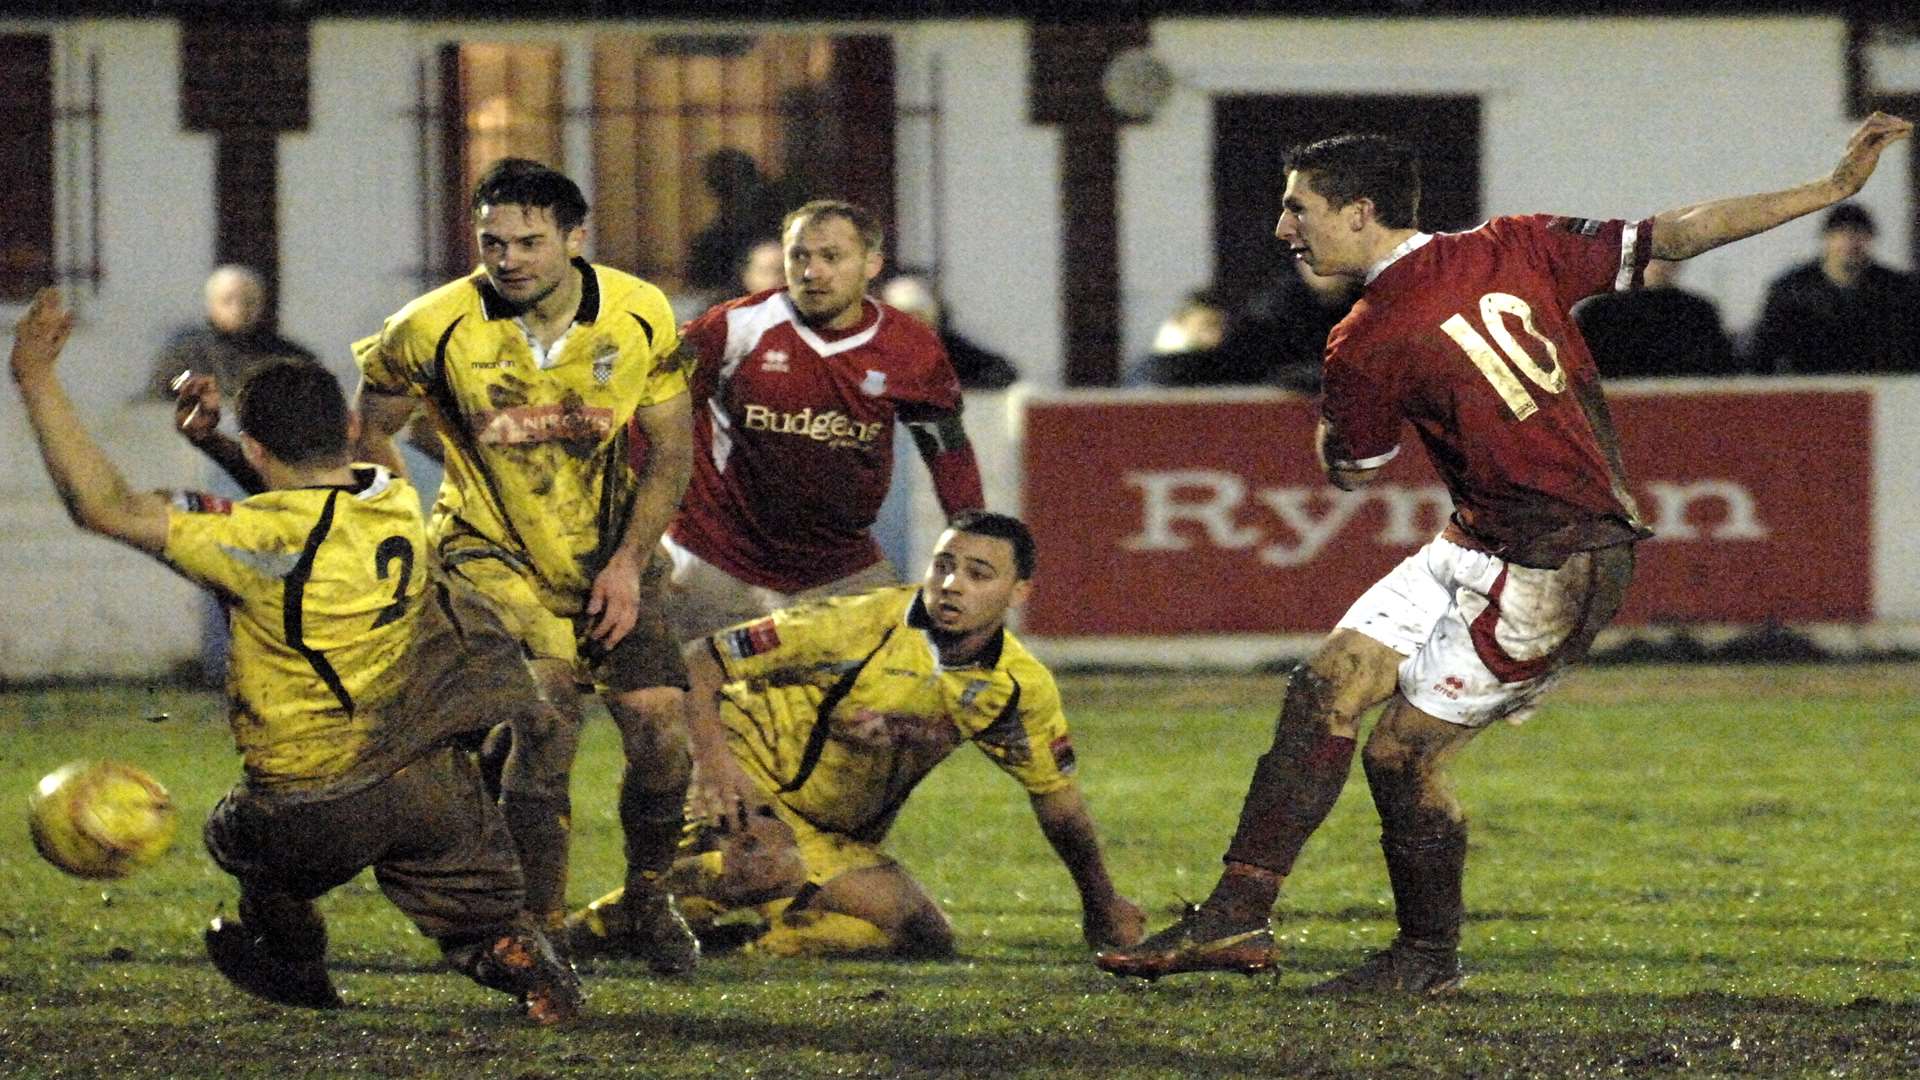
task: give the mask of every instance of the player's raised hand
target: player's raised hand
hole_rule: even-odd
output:
[[[1867,117],[1850,137],[1841,160],[1832,172],[1832,179],[1849,195],[1860,190],[1874,171],[1882,151],[1888,146],[1911,135],[1913,128],[1912,121],[1877,111]]]
[[[10,361],[10,369],[15,382],[23,382],[50,374],[72,329],[73,315],[65,306],[57,289],[49,287],[39,290],[29,307],[15,325]]]
[[[171,384],[176,394],[174,416],[177,429],[190,441],[197,442],[205,439],[216,430],[221,414],[221,397],[215,377],[207,374],[184,371]]]

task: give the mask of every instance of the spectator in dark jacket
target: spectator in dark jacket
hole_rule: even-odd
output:
[[[1822,226],[1823,251],[1820,258],[1792,269],[1771,284],[1752,342],[1752,363],[1758,370],[1785,374],[1818,373],[1890,374],[1920,372],[1920,292],[1912,276],[1874,262],[1871,249],[1876,230],[1872,216],[1857,204],[1843,203],[1829,211]]]
[[[1712,301],[1677,286],[1679,263],[1655,259],[1645,268],[1644,287],[1624,292],[1603,293],[1581,303],[1573,313],[1603,378],[1666,376],[1717,376],[1737,373],[1733,347]]]
[[[206,321],[175,331],[154,361],[143,394],[170,402],[174,400],[173,382],[185,370],[212,375],[227,402],[236,401],[241,386],[256,371],[273,362],[288,359],[315,362],[311,351],[277,334],[267,327],[266,288],[258,273],[247,267],[230,263],[214,270],[205,283]]]

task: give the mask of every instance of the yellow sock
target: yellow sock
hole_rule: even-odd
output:
[[[606,938],[611,932],[607,924],[609,915],[614,916],[617,924],[621,901],[624,899],[624,888],[617,888],[607,894],[593,901],[577,915],[571,917],[570,921],[583,926],[597,937]]]
[[[681,913],[688,923],[696,927],[710,925],[731,909],[714,901],[699,896],[679,896],[677,902]]]
[[[774,918],[768,931],[746,947],[746,951],[762,955],[786,957],[820,957],[889,954],[896,948],[893,940],[877,925],[855,917],[833,912],[803,911]]]

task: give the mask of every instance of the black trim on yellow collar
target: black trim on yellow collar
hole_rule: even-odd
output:
[[[997,667],[1003,654],[1006,637],[1006,628],[1003,624],[977,658],[967,666],[978,666],[989,670]],[[912,628],[931,633],[936,632],[925,606],[923,593],[916,594],[907,614],[907,624]]]

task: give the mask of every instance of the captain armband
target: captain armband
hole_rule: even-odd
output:
[[[968,441],[960,415],[956,412],[925,421],[907,421],[906,426],[920,453],[927,457],[968,447]]]

